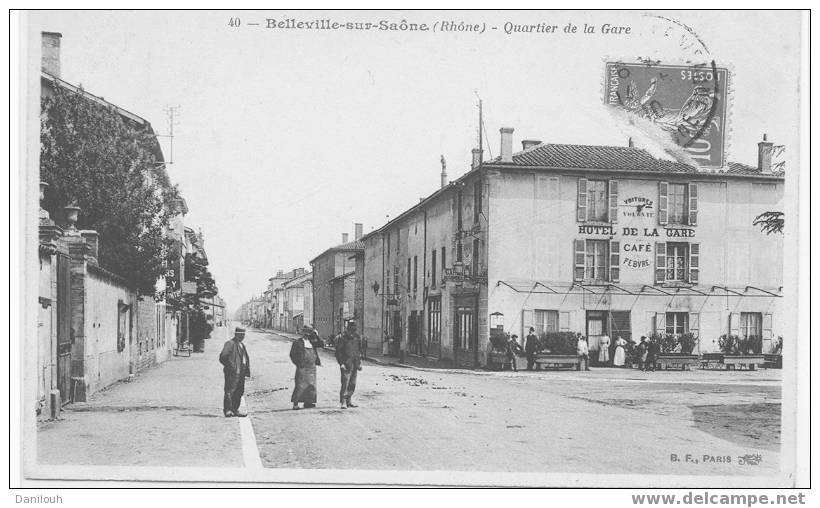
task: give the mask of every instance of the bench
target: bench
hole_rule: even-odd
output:
[[[700,358],[699,367],[701,369],[710,369],[708,370],[723,369],[723,359],[724,355],[720,353],[703,353]]]
[[[682,370],[690,370],[692,366],[699,362],[699,358],[698,355],[671,355],[659,354],[655,361],[655,364],[664,370],[668,370],[670,367]]]
[[[756,370],[758,366],[763,366],[765,362],[764,356],[762,354],[758,355],[726,355],[724,358],[724,363],[726,366],[727,370],[738,370],[745,368],[748,370]]]
[[[567,367],[572,368],[578,368],[579,364],[579,359],[577,355],[551,354],[549,355],[537,355],[535,361],[535,366],[536,370],[542,370],[542,368],[556,368],[558,369]]]

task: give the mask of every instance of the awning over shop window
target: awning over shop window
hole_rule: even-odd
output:
[[[567,295],[576,294],[643,296],[660,296],[664,297],[679,296],[697,296],[764,297],[768,298],[777,297],[782,297],[782,287],[775,289],[765,289],[752,286],[746,286],[742,288],[731,288],[723,286],[712,286],[708,290],[704,287],[697,287],[686,285],[673,286],[661,285],[654,285],[630,286],[604,282],[598,283],[578,283],[564,284],[536,281],[498,281],[496,286],[508,288],[518,293]]]

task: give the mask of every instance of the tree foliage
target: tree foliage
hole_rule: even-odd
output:
[[[757,216],[753,221],[753,225],[758,226],[767,234],[778,233],[782,234],[784,225],[784,212],[768,211]]]
[[[156,280],[164,271],[165,242],[163,238],[172,208],[170,202],[179,197],[178,189],[170,185],[161,163],[155,157],[156,139],[150,130],[120,115],[115,109],[90,100],[82,91],[74,92],[56,85],[53,95],[42,99],[41,132],[41,179],[50,184],[43,206],[55,217],[63,217],[63,206],[74,204],[82,209],[78,222],[79,229],[95,229],[100,235],[98,259],[101,266],[123,277],[143,294],[153,294]]]

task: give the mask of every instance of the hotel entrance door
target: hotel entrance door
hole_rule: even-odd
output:
[[[598,355],[600,347],[599,344],[600,338],[607,333],[607,311],[587,311],[586,316],[586,333],[588,341],[590,353],[590,363],[597,363]]]

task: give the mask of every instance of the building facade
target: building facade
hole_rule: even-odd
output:
[[[707,171],[681,163],[658,159],[639,148],[548,144],[525,140],[519,153],[512,153],[512,129],[501,129],[501,156],[485,163],[474,150],[472,169],[373,233],[363,239],[364,331],[382,338],[383,351],[424,355],[460,366],[484,366],[489,350],[490,325],[523,338],[531,325],[539,334],[565,330],[587,335],[595,358],[601,335],[636,339],[652,333],[692,333],[698,337],[696,352],[716,351],[722,334],[757,336],[765,353],[778,333],[782,286],[783,235],[767,235],[752,223],[761,212],[782,209],[784,174],[771,169],[771,142],[760,142],[758,168],[734,163],[721,170]]]
[[[361,240],[362,234],[362,224],[356,224],[354,241],[349,242],[345,233],[342,243],[325,251],[310,262],[312,268],[313,324],[321,338],[328,339],[342,332],[349,321],[356,321],[361,331],[363,324],[363,305],[362,280],[357,285],[357,260],[364,257],[364,245]]]
[[[636,339],[654,332],[676,334],[691,332],[699,338],[695,352],[717,352],[719,337],[724,334],[760,336],[762,351],[767,353],[778,330],[783,274],[783,235],[767,235],[752,223],[760,212],[783,209],[784,174],[771,169],[771,142],[759,143],[759,167],[731,163],[724,171],[704,171],[687,165],[656,159],[638,148],[536,144],[483,165],[490,193],[489,287],[493,288],[489,311],[503,316],[504,328],[522,336],[531,325],[539,332],[570,331],[587,335],[592,352],[598,351],[598,340],[603,334]],[[526,229],[511,227],[526,221],[531,225]]]

